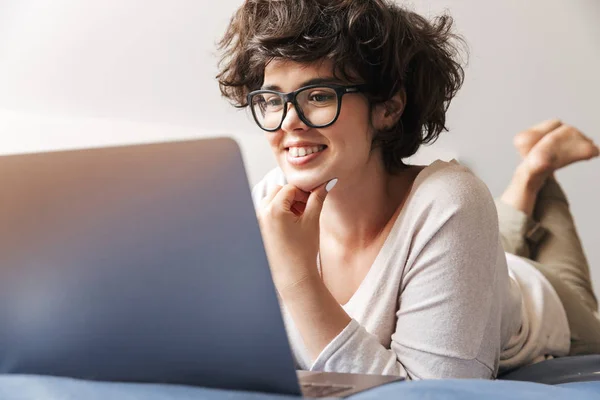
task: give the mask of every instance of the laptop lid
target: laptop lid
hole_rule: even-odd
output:
[[[232,139],[223,138],[7,156],[0,157],[0,373],[42,374],[100,380],[175,383],[292,394],[300,393],[288,342],[254,210],[239,147]]]

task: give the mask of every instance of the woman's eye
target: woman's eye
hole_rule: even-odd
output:
[[[309,100],[312,102],[321,103],[325,102],[329,102],[333,100],[335,96],[331,94],[327,93],[313,93],[309,96]]]
[[[270,98],[272,99],[267,99],[266,104],[267,102],[267,106],[272,107],[276,107],[281,106],[282,101],[281,100],[280,98]]]

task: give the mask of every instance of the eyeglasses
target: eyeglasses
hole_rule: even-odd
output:
[[[247,97],[254,118],[258,126],[265,131],[272,132],[280,129],[288,111],[287,103],[293,103],[300,120],[310,127],[315,128],[324,128],[333,124],[339,116],[341,108],[342,98],[344,94],[361,92],[366,90],[367,84],[347,86],[331,84],[320,84],[303,87],[288,94],[270,90],[259,90],[249,93]]]

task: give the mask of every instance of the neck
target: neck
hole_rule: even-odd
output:
[[[360,175],[350,178],[340,179],[334,190],[327,197],[320,220],[321,232],[344,248],[362,249],[367,247],[378,239],[381,233],[391,220],[411,188],[414,177],[414,168],[408,168],[394,175],[387,173],[382,163],[378,160],[372,160]]]

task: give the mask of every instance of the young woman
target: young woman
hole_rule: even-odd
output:
[[[486,186],[466,168],[455,162],[437,161],[428,166],[406,165],[402,160],[414,154],[422,144],[434,141],[445,128],[445,110],[463,82],[463,70],[458,59],[460,39],[451,33],[452,20],[446,15],[432,22],[385,0],[247,0],[236,12],[220,45],[224,52],[218,77],[222,93],[238,107],[249,107],[258,126],[263,130],[280,167],[263,178],[253,192],[266,249],[298,367],[303,369],[376,374],[396,374],[411,378],[493,378],[500,371],[551,357],[600,351],[600,321],[594,314],[598,306],[591,287],[588,268],[564,197],[552,172],[571,163],[598,156],[598,148],[579,131],[558,121],[548,121],[519,135],[516,144],[524,158],[504,196],[495,204]]]

